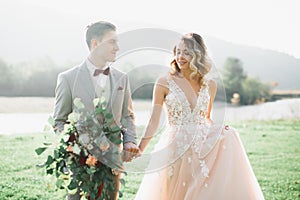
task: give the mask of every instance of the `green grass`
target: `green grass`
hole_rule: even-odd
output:
[[[50,199],[63,199],[63,193],[56,192],[54,185],[55,181],[49,177],[45,176],[44,171],[36,167],[36,164],[42,163],[46,157],[39,157],[35,155],[34,149],[41,145],[44,140],[43,134],[31,134],[29,135],[7,136],[0,136],[0,148],[1,152],[0,159],[1,160],[0,167],[0,199],[10,199],[17,200],[22,199],[27,200]]]
[[[251,164],[261,186],[266,200],[275,200],[300,199],[300,120],[285,120],[281,121],[257,121],[237,122],[231,123],[239,132],[250,160]],[[45,159],[46,155],[38,156],[35,155],[34,149],[40,146],[44,140],[45,133],[41,134],[35,134],[8,136],[0,136],[0,149],[1,153],[0,158],[0,200],[13,199],[40,200],[45,199],[49,199],[53,200],[64,199],[65,191],[55,191],[55,181],[52,177],[46,176],[43,170],[36,167],[36,164],[42,163]],[[141,181],[142,175],[132,173],[125,177],[126,181],[126,186],[122,188],[124,195],[122,199],[127,200],[133,199]]]
[[[291,120],[293,121],[284,120],[282,121],[262,121],[242,122],[234,124],[234,127],[239,131],[254,171],[262,188],[266,200],[291,200],[300,199],[300,120]]]

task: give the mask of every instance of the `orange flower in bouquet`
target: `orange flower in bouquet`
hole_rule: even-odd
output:
[[[84,112],[84,106],[79,99],[75,99],[74,104],[77,109],[72,113],[68,117],[69,124],[65,125],[65,130],[57,135],[59,141],[58,145],[54,145],[54,150],[49,154],[45,163],[41,166],[45,168],[47,173],[55,176],[57,180],[55,185],[60,189],[65,189],[69,192],[76,192],[78,189],[82,195],[89,199],[108,199],[110,194],[114,189],[114,183],[112,177],[116,175],[116,171],[123,172],[122,153],[119,148],[122,141],[122,128],[115,125],[112,114],[106,111],[105,101],[98,99],[94,100],[95,110],[92,114]],[[45,150],[52,146],[50,142],[44,142],[45,147],[40,147],[35,150],[38,155],[42,154]],[[54,123],[53,118],[49,118],[49,122],[53,127]],[[124,185],[125,183],[124,178],[119,181]],[[118,193],[122,196],[122,192]]]

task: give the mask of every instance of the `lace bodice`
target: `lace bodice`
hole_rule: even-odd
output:
[[[171,163],[176,161],[176,159],[180,157],[191,147],[192,152],[198,157],[200,164],[201,172],[204,177],[208,177],[209,171],[205,162],[202,158],[203,154],[202,150],[204,143],[207,139],[209,127],[205,119],[208,109],[210,98],[207,81],[203,85],[198,93],[197,101],[193,109],[184,92],[171,77],[167,77],[169,92],[165,100],[168,115],[168,119],[171,130],[166,132],[166,138],[168,138],[170,142],[169,144],[174,144],[175,147],[170,157]],[[172,177],[173,165],[172,163],[169,167],[169,176]],[[189,163],[192,161],[188,161]]]
[[[168,76],[167,81],[169,89],[169,93],[166,97],[165,102],[167,110],[168,115],[168,119],[170,126],[196,125],[205,123],[205,115],[206,115],[210,98],[208,90],[207,82],[206,81],[199,91],[196,106],[192,109],[190,104],[185,94],[182,90],[175,82],[172,78]]]

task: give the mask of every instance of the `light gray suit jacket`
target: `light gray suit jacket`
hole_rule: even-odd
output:
[[[85,105],[85,110],[89,112],[94,111],[93,101],[96,96],[95,90],[85,61],[82,64],[59,74],[58,77],[55,93],[56,99],[54,112],[55,128],[62,131],[69,115],[73,110],[74,106],[73,102],[75,98],[80,98],[82,103]],[[110,71],[109,75],[110,79],[110,98],[107,105],[107,111],[113,113],[114,119],[116,124],[121,125],[121,119],[126,119],[126,130],[123,134],[123,143],[132,142],[136,145],[136,130],[134,122],[134,116],[132,108],[132,103],[129,80],[127,75],[114,68],[110,67]]]

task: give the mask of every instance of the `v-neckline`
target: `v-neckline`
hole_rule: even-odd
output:
[[[193,113],[198,104],[199,99],[201,90],[202,90],[202,88],[201,86],[199,90],[196,94],[197,98],[196,100],[196,104],[192,107],[194,108],[191,107],[192,105],[188,99],[185,93],[181,87],[170,77],[169,77],[173,82],[178,89],[182,92],[185,99],[188,104],[189,110],[190,108],[191,113]],[[195,92],[194,89],[193,92]]]

